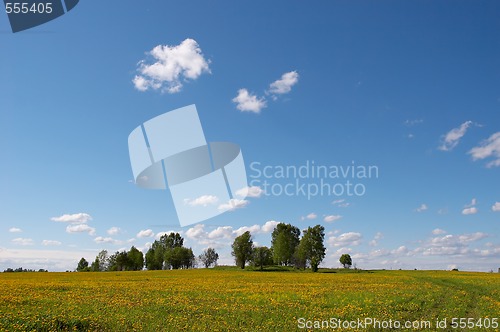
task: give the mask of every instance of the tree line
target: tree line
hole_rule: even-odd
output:
[[[234,240],[231,253],[235,260],[236,265],[243,269],[245,268],[245,264],[248,263],[258,267],[262,270],[264,266],[270,265],[293,266],[299,269],[304,269],[310,267],[313,272],[318,271],[319,264],[323,261],[326,253],[326,249],[324,245],[324,227],[320,225],[309,227],[303,231],[302,237],[300,237],[301,232],[299,228],[290,224],[278,223],[272,233],[271,247],[261,246],[254,246],[251,235],[248,231],[237,237]]]
[[[324,243],[324,227],[320,225],[309,227],[301,232],[299,228],[290,224],[278,223],[272,233],[271,247],[261,246],[254,246],[251,234],[247,231],[234,239],[231,253],[235,260],[236,266],[244,269],[246,264],[250,264],[262,270],[266,266],[274,265],[294,267],[298,269],[311,268],[312,272],[317,272],[320,264],[326,255],[326,249]],[[154,242],[145,255],[133,245],[129,251],[116,252],[110,256],[106,250],[102,250],[90,265],[83,257],[78,263],[76,271],[133,271],[145,269],[150,270],[187,269],[196,267],[199,261],[206,268],[217,264],[219,254],[212,248],[208,248],[196,258],[191,248],[184,247],[184,240],[179,233],[172,232],[162,236]],[[345,254],[340,257],[340,263],[346,268],[350,268],[352,261],[350,255]]]
[[[76,269],[77,272],[92,272],[115,271],[135,271],[142,270],[144,267],[149,270],[180,269],[193,268],[197,264],[196,259],[191,248],[184,247],[184,240],[179,233],[172,233],[163,235],[157,240],[155,240],[150,249],[144,254],[133,245],[129,251],[118,251],[110,255],[107,250],[100,251],[93,262],[89,264],[85,258],[81,258]],[[207,248],[198,258],[206,268],[216,264],[219,257],[213,248]]]

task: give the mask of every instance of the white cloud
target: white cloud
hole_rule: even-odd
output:
[[[328,215],[324,217],[323,221],[326,222],[334,222],[339,220],[343,217],[340,215]]]
[[[433,230],[432,233],[434,235],[440,235],[448,233],[444,230],[437,228]]]
[[[94,229],[96,228],[91,227],[86,224],[78,224],[76,225],[68,225],[66,228],[66,232],[69,233],[87,233],[92,236],[95,235],[96,230]]]
[[[230,226],[221,226],[208,233],[208,238],[213,239],[219,239],[224,238],[228,239],[232,237],[233,235],[233,228]]]
[[[478,211],[479,210],[475,207],[469,207],[471,208],[466,208],[462,210],[462,214],[465,215],[472,215],[477,213]]]
[[[43,240],[42,243],[43,246],[58,246],[62,244],[60,241],[54,240]]]
[[[500,202],[495,202],[495,203],[491,208],[493,212],[500,212]]]
[[[234,231],[235,236],[239,236],[248,231],[253,235],[254,235],[260,232],[260,228],[261,229],[259,225],[255,225],[248,227],[249,226],[245,226],[241,227]]]
[[[206,206],[215,204],[218,202],[218,198],[216,196],[210,195],[204,195],[194,199],[184,199],[184,204],[186,204],[194,207],[197,206],[201,206],[206,207]]]
[[[291,71],[291,72],[284,73],[281,77],[281,78],[270,84],[270,88],[269,88],[268,92],[275,95],[280,94],[285,94],[290,92],[292,87],[293,86],[297,83],[299,78],[299,74],[295,71]]]
[[[52,217],[51,220],[53,221],[60,222],[64,222],[74,224],[84,224],[93,219],[89,214],[85,213],[78,213],[74,214],[65,214],[61,216],[57,217]]]
[[[421,213],[419,212],[423,212],[427,210],[428,210],[428,206],[425,204],[421,204],[419,208],[418,206],[417,210],[416,208],[415,211]]]
[[[486,158],[493,157],[493,160],[486,164],[487,168],[500,166],[500,132],[497,132],[489,137],[489,138],[481,142],[479,146],[473,148],[468,152],[472,157],[473,160],[481,160]]]
[[[136,237],[139,238],[152,237],[154,236],[154,232],[150,229],[146,229],[148,230],[141,230],[141,231],[137,233]]]
[[[423,119],[413,119],[411,120],[409,119],[405,121],[404,124],[408,126],[413,126],[421,124],[424,122]]]
[[[189,238],[194,239],[199,239],[208,236],[208,234],[204,229],[204,225],[202,224],[198,224],[193,227],[188,229],[186,232],[186,236]]]
[[[107,234],[112,235],[116,235],[120,233],[121,233],[121,229],[118,227],[111,227],[111,228],[107,230]]]
[[[118,244],[121,244],[122,242],[123,241],[116,240],[110,237],[103,237],[99,236],[94,239],[94,243],[95,242],[100,244],[101,243]]]
[[[10,228],[8,231],[11,233],[21,233],[22,231],[22,229],[14,227]]]
[[[145,91],[149,89],[160,90],[163,92],[176,93],[181,90],[185,81],[191,80],[195,80],[204,73],[210,73],[209,63],[204,57],[198,44],[195,40],[187,38],[181,44],[172,46],[166,45],[159,45],[154,48],[148,53],[152,58],[153,62],[148,64],[146,60],[140,61],[137,68],[138,73],[133,80],[135,88],[140,91]]]
[[[248,187],[242,188],[236,191],[236,196],[242,197],[259,198],[264,192],[260,187],[256,186],[252,186]]]
[[[374,237],[369,243],[370,246],[377,246],[380,239],[381,240],[383,237],[383,233],[379,232],[377,232]]]
[[[455,128],[450,131],[445,135],[444,136],[442,140],[442,144],[439,147],[440,150],[445,151],[449,151],[456,147],[458,144],[460,140],[465,134],[469,127],[473,124],[472,121],[466,121],[457,128]]]
[[[309,220],[313,220],[317,218],[317,214],[313,212],[310,213],[306,216],[305,217],[301,217],[302,220],[308,219]]]
[[[25,246],[33,245],[34,243],[32,239],[30,238],[16,238],[11,241],[13,244]]]
[[[262,109],[266,107],[266,102],[264,98],[259,98],[255,95],[250,94],[247,89],[238,89],[238,95],[231,100],[237,104],[237,109],[243,112],[247,111],[255,113],[260,113]]]
[[[271,220],[272,221],[268,221],[261,227],[261,231],[264,233],[268,233],[272,232],[275,228],[280,222]]]
[[[355,246],[360,244],[361,242],[362,237],[361,233],[353,232],[348,232],[342,234],[338,236],[333,236],[329,237],[328,242],[331,246],[336,247],[342,247]]]
[[[347,202],[346,203],[345,199],[340,199],[332,201],[332,204],[338,207],[347,207],[351,204]]]
[[[218,207],[219,210],[224,211],[231,211],[240,208],[242,208],[249,204],[249,201],[247,200],[235,199],[230,199],[229,202],[221,204]]]

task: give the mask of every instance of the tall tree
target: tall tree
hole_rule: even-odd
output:
[[[272,233],[272,247],[274,262],[280,265],[291,265],[294,253],[300,241],[299,239],[300,235],[300,230],[296,227],[290,224],[280,223],[275,227]]]
[[[207,248],[209,249],[204,250],[202,254],[198,255],[200,260],[206,268],[210,267],[212,265],[216,265],[217,261],[219,257],[218,253],[212,248]]]
[[[298,254],[299,258],[305,259],[307,263],[309,263],[313,272],[317,272],[319,265],[324,258],[325,257],[326,249],[324,245],[324,227],[320,225],[317,225],[313,227],[308,227],[308,229],[304,230],[304,234],[300,242],[298,250]]]
[[[129,269],[135,271],[142,270],[144,265],[144,257],[143,253],[133,246],[132,246],[128,253],[127,254],[130,266],[129,265]]]
[[[246,263],[252,259],[253,247],[253,243],[250,232],[248,231],[237,237],[236,237],[232,245],[232,251],[231,253],[235,258],[236,265],[244,269]]]
[[[262,247],[258,247],[254,248],[253,256],[252,260],[254,265],[260,267],[260,270],[263,270],[263,267],[268,265],[272,265],[273,263],[273,259],[272,250],[269,248],[265,246],[260,246]]]
[[[352,260],[350,255],[348,254],[342,254],[339,260],[341,264],[342,264],[344,268],[350,268],[352,264]]]
[[[82,257],[77,266],[76,271],[79,272],[89,271],[89,265],[88,261],[84,258]]]

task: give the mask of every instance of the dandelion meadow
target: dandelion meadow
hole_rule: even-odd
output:
[[[491,325],[493,318],[498,317],[500,305],[500,274],[447,271],[363,271],[321,270],[317,273],[290,271],[244,271],[232,268],[160,271],[73,273],[0,273],[0,331],[280,331],[315,330],[314,324],[330,324],[322,328],[339,331],[388,330],[377,326],[331,328],[334,322],[371,318],[383,321],[431,322],[432,326],[418,329],[424,331],[436,331],[435,323],[446,319],[447,327],[440,330],[460,330],[451,328],[451,318],[471,318],[476,322],[489,324],[488,328],[476,326],[466,330],[477,331],[499,331]]]

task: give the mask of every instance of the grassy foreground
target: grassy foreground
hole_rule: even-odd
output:
[[[446,318],[448,327],[439,331],[460,331],[449,326],[452,318],[469,318],[489,320],[500,315],[500,274],[435,271],[380,271],[352,273],[263,272],[215,269],[193,269],[195,270],[85,273],[0,273],[0,331],[56,331],[60,330],[103,331],[289,331],[300,330],[299,319],[306,321],[328,321],[332,318],[346,320],[371,318],[379,320],[431,321],[432,329],[423,328],[419,331],[436,331],[435,322]],[[336,331],[379,330],[371,326],[349,329],[337,328]],[[469,331],[498,331],[498,328],[480,328],[476,326]]]

